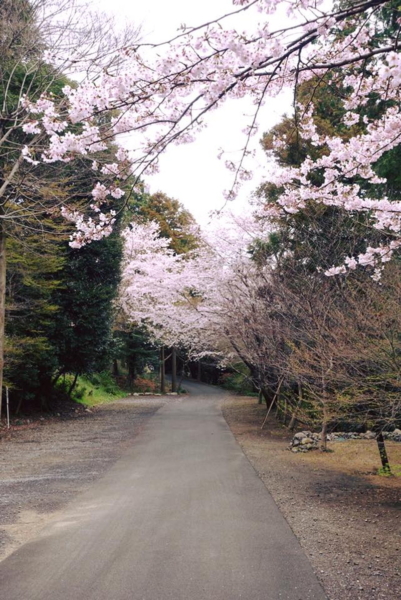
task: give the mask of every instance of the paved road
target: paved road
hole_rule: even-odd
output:
[[[191,392],[190,396],[162,408],[152,419],[135,444],[110,470],[107,475],[69,505],[60,518],[45,529],[36,540],[23,546],[0,564],[0,600],[325,600],[324,595],[299,544],[262,483],[236,443],[219,410],[222,392],[211,387],[192,383],[187,386]]]

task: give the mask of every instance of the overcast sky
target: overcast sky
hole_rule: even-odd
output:
[[[244,136],[240,133],[251,120],[245,116],[251,114],[252,106],[246,100],[228,102],[220,109],[209,115],[207,129],[199,135],[194,143],[169,148],[160,160],[160,171],[157,175],[145,177],[152,193],[160,190],[182,202],[194,215],[200,224],[207,225],[210,211],[220,209],[224,204],[223,191],[230,188],[232,183],[232,175],[217,158],[219,148],[223,147],[227,153],[226,158],[237,156],[244,143]],[[101,9],[114,15],[123,23],[127,21],[142,25],[143,37],[148,41],[159,41],[167,39],[175,32],[181,24],[196,25],[231,11],[233,6],[230,0],[153,0],[93,0]],[[290,110],[290,101],[288,97],[270,100],[258,119],[261,125],[259,136],[255,136],[255,143],[260,138],[262,133],[278,122],[283,113]],[[266,159],[260,150],[256,160],[253,180],[244,185],[238,199],[229,206],[237,213],[244,207],[251,192],[256,188],[262,177],[262,169]],[[241,28],[252,24],[252,17],[241,15]]]

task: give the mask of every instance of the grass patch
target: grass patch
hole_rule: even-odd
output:
[[[116,380],[109,372],[105,371],[100,373],[94,373],[90,375],[78,377],[75,387],[69,395],[69,391],[74,379],[73,375],[69,374],[65,375],[57,384],[57,388],[62,396],[71,398],[73,401],[88,407],[94,406],[114,401],[128,396],[134,393],[144,394],[160,394],[160,384],[157,374],[148,374],[136,378],[130,389],[126,389],[128,385],[124,377],[120,377]],[[166,393],[171,392],[171,381],[166,380]],[[186,393],[186,390],[180,387],[178,393]]]
[[[397,465],[390,465],[391,471],[390,473],[386,470],[384,468],[380,468],[377,473],[379,476],[386,477],[401,477],[401,465],[395,464]]]
[[[348,441],[329,442],[329,448],[333,451],[330,455],[320,452],[307,453],[303,456],[299,460],[319,468],[331,469],[354,475],[363,475],[368,476],[383,475],[379,467],[380,463],[380,458],[375,440],[350,440]],[[389,458],[391,470],[393,475],[399,475],[399,464],[401,460],[401,444],[395,442],[387,441],[386,447]]]
[[[126,397],[128,395],[127,391],[120,388],[109,372],[105,372],[93,374],[89,376],[79,376],[76,384],[71,394],[71,399],[76,402],[85,406],[89,407],[114,401],[120,398]],[[62,391],[67,392],[72,383],[73,379],[73,375],[66,375],[58,386]]]

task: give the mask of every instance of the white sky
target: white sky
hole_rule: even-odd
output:
[[[216,157],[221,146],[226,151],[225,158],[236,158],[244,143],[244,137],[241,132],[250,121],[244,115],[252,113],[252,105],[245,100],[228,102],[220,109],[209,115],[207,129],[200,134],[194,143],[170,147],[160,160],[159,174],[144,177],[152,192],[162,191],[182,202],[192,213],[200,224],[204,226],[210,221],[209,211],[221,209],[224,204],[223,191],[231,187],[233,176],[224,166],[224,160],[220,161]],[[191,0],[93,0],[95,5],[116,17],[122,23],[129,22],[142,25],[143,37],[147,41],[164,41],[173,35],[181,24],[196,25],[210,20],[233,10],[232,0],[202,0],[198,2]],[[288,96],[269,100],[259,117],[260,133],[254,139],[256,148],[262,133],[278,122],[283,113],[290,110],[290,100]],[[259,149],[256,160],[253,179],[244,185],[237,200],[231,202],[229,208],[235,212],[243,210],[252,191],[256,189],[261,180],[261,171],[266,162],[263,152]],[[241,26],[246,27],[247,23],[251,24],[253,19],[245,14],[241,16]]]

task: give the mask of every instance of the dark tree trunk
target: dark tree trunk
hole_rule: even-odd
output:
[[[165,375],[165,350],[163,346],[160,350],[160,389],[162,394],[166,394]]]
[[[53,378],[51,382],[52,386],[53,387],[54,387],[62,375],[64,375],[64,373],[63,371],[59,371]]]
[[[40,406],[42,410],[50,410],[53,397],[54,393],[54,389],[53,382],[52,378],[45,373],[43,373],[40,378],[39,395],[40,402]]]
[[[172,350],[172,392],[177,392],[177,356],[175,347],[173,347]]]
[[[18,416],[20,412],[22,404],[22,396],[20,396],[18,402],[15,412],[15,416],[16,415]]]
[[[73,381],[68,391],[68,395],[70,396],[76,385],[78,377],[78,373],[75,373]]]
[[[376,437],[379,452],[383,470],[386,474],[391,474],[391,470],[385,445],[384,437],[382,432],[379,432]]]
[[[114,359],[113,362],[113,374],[116,378],[117,377],[121,374],[120,373],[117,359]]]
[[[127,361],[128,375],[128,385],[131,392],[133,391],[134,387],[134,383],[136,376],[136,356],[134,355],[130,355]]]
[[[286,425],[288,410],[288,401],[287,396],[284,396],[284,407],[282,419],[282,424],[283,422],[284,426]]]

